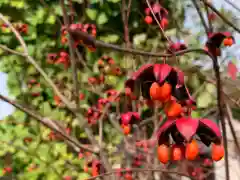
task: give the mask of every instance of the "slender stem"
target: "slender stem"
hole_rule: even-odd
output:
[[[207,5],[204,5],[207,15],[208,22],[209,28],[208,27],[209,31],[209,32],[213,32],[213,27],[212,22],[209,15],[209,7],[208,9]]]
[[[228,148],[227,141],[227,137],[226,126],[224,116],[223,104],[222,93],[222,87],[220,74],[218,62],[216,57],[215,57],[211,60],[213,60],[213,67],[215,72],[217,88],[217,101],[219,113],[221,126],[222,126],[223,135],[223,139],[225,154],[225,159],[224,157],[225,162],[226,176],[226,180],[229,180],[230,178],[229,169]]]
[[[29,54],[27,46],[19,32],[15,29],[11,23],[0,13],[0,19],[5,22],[15,35],[18,40],[23,48],[24,53],[22,55],[27,58],[27,59],[39,72],[44,78],[47,82],[53,89],[55,92],[60,98],[68,107],[71,110],[75,109],[75,108],[71,102],[67,100],[67,98],[63,96],[59,89],[57,87],[44,71],[36,62]]]
[[[223,21],[234,29],[239,33],[240,33],[240,29],[237,27],[229,20],[224,16],[221,14],[222,13],[218,11],[215,7],[205,0],[200,0],[206,5],[220,17]]]
[[[233,136],[234,142],[237,148],[238,152],[239,154],[240,152],[240,147],[237,136],[236,137],[236,132],[232,123],[233,119],[232,113],[230,107],[228,103],[226,103],[226,115],[230,129],[231,132]]]
[[[72,75],[74,87],[74,92],[75,100],[78,107],[79,105],[79,88],[78,77],[77,72],[76,59],[74,52],[74,45],[73,40],[71,36],[68,36],[68,43],[70,54],[71,65],[72,71]],[[62,9],[64,21],[64,25],[67,26],[67,30],[68,29],[70,25],[69,20],[68,18],[66,9],[64,4],[64,0],[60,0],[60,4]]]
[[[192,2],[197,11],[198,14],[204,27],[206,34],[210,33],[209,32],[207,25],[204,19],[204,17],[196,0],[192,0]]]
[[[230,5],[232,6],[230,7],[232,7],[236,10],[240,12],[240,7],[237,6],[236,3],[230,2],[233,0],[223,0]]]
[[[129,168],[131,169],[123,170],[116,170],[109,172],[101,174],[100,175],[89,178],[86,180],[94,180],[98,178],[105,177],[103,176],[108,176],[115,173],[121,172],[123,173],[131,171],[132,172],[146,172],[150,171],[155,172],[160,172],[169,173],[176,174],[176,175],[188,177],[188,178],[193,179],[193,178],[189,176],[184,173],[176,171],[173,171],[165,170],[161,168],[150,169],[136,168]]]
[[[74,147],[72,148],[76,149],[76,147],[96,154],[98,151],[93,150],[84,146],[84,145],[79,144],[77,140],[70,136],[66,134],[62,128],[60,128],[60,126],[55,123],[55,121],[48,119],[50,118],[44,117],[43,117],[36,112],[26,107],[15,101],[11,100],[8,98],[0,94],[0,99],[12,105],[18,109],[24,112],[41,123],[42,124],[56,132],[63,136],[66,140],[70,142],[71,143],[67,143],[71,146],[74,145]]]

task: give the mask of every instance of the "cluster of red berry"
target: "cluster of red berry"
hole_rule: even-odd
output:
[[[9,166],[3,168],[3,172],[4,176],[6,174],[8,174],[12,172],[12,168]]]
[[[91,176],[98,176],[100,172],[103,173],[104,173],[105,170],[104,169],[99,160],[93,159],[95,160],[92,160],[86,163],[84,167],[84,172],[90,173],[89,172],[93,175]]]
[[[53,131],[52,131],[48,134],[49,140],[54,141],[54,140],[61,141],[65,139],[62,137],[63,136]],[[71,128],[66,128],[65,131],[66,134],[69,135],[70,135],[71,131]]]
[[[112,103],[110,102],[115,102],[119,100],[118,95],[119,95],[118,91],[117,91],[113,89],[110,89],[105,92],[106,96],[106,98],[100,98],[98,99],[98,103],[95,105],[94,105],[88,109],[86,116],[88,120],[88,123],[92,125],[97,123],[97,121],[101,116],[103,111],[107,104]],[[110,106],[109,107],[110,109]]]
[[[165,163],[169,162],[170,160],[175,161],[181,160],[184,158],[188,160],[193,160],[197,158],[199,154],[198,142],[195,138],[195,135],[198,135],[203,143],[208,146],[212,144],[212,159],[216,161],[220,160],[224,154],[224,150],[221,141],[221,133],[216,123],[208,119],[193,119],[191,116],[192,109],[195,108],[195,102],[191,96],[184,82],[184,73],[180,70],[167,64],[149,64],[141,66],[138,71],[134,72],[132,76],[126,82],[126,86],[131,93],[135,92],[137,88],[141,89],[142,95],[145,99],[152,100],[156,107],[164,110],[166,116],[166,120],[160,128],[158,132],[158,158],[160,162]],[[141,120],[138,114],[131,112],[129,112],[121,116],[124,132],[128,133],[130,126],[125,126],[134,122],[131,121]],[[169,136],[170,134],[175,143],[171,143]]]
[[[75,24],[71,24],[69,28],[72,30],[78,30],[89,34],[94,37],[96,37],[97,32],[96,27],[96,25],[94,24],[85,24],[77,23]],[[61,42],[62,44],[66,44],[67,42],[67,33],[68,35],[66,28],[67,27],[62,27],[61,36]],[[85,43],[81,40],[77,42],[75,42],[75,46],[80,45],[78,44],[83,44]],[[90,48],[89,48],[90,50],[92,49]]]
[[[146,16],[145,17],[145,22],[148,24],[152,24],[153,22],[153,15],[152,13],[153,12],[158,21],[160,22],[161,28],[165,29],[168,25],[169,21],[168,23],[168,12],[164,7],[163,8],[160,4],[156,3],[151,6],[151,8],[150,10],[150,8],[146,8],[145,11],[144,10]],[[151,9],[152,9],[152,11],[151,13]]]
[[[61,50],[63,51],[61,51],[57,54],[58,53],[52,53],[48,54],[47,59],[47,63],[52,64],[63,64],[65,69],[68,69],[70,65],[70,61],[69,54],[65,51]]]
[[[28,25],[23,23],[13,23],[13,26],[19,33],[26,34],[28,33]],[[7,24],[2,24],[1,27],[3,31],[4,31],[4,30],[9,28]]]

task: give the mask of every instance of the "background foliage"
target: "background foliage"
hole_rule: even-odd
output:
[[[44,127],[22,112],[17,109],[13,114],[0,123],[0,139],[1,143],[0,154],[0,176],[3,175],[3,169],[9,165],[13,170],[10,176],[20,179],[60,179],[67,176],[73,176],[80,180],[90,177],[83,170],[85,160],[72,150],[62,140],[52,140],[48,135],[52,133],[48,128]],[[65,69],[62,64],[49,64],[47,60],[50,53],[56,53],[58,57],[61,51],[68,51],[68,47],[61,43],[61,22],[63,21],[61,8],[57,0],[0,0],[0,12],[6,16],[14,24],[27,24],[27,33],[22,35],[27,44],[30,55],[34,57],[44,70],[54,81],[65,95],[73,101],[73,84],[71,74],[71,68]],[[86,136],[83,130],[78,128],[76,119],[63,105],[59,106],[56,100],[56,96],[43,78],[39,74],[34,67],[25,61],[23,57],[0,51],[0,70],[8,74],[8,86],[11,96],[31,106],[32,109],[39,110],[43,115],[64,123],[66,128],[71,128],[71,134],[77,137],[80,142],[86,141]],[[82,47],[78,47],[87,66],[82,68],[79,64],[78,78],[81,82],[79,94],[84,94],[84,98],[80,101],[81,113],[85,114],[89,107],[93,105],[99,97],[105,97],[104,90],[113,88],[119,91],[123,90],[125,80],[130,73],[144,63],[160,61],[162,58],[149,58],[108,51],[103,49],[98,49],[93,53]],[[75,23],[91,23],[97,26],[97,39],[109,43],[125,46],[123,23],[121,13],[121,0],[72,0],[75,15],[73,21]],[[181,67],[186,73],[189,88],[196,98],[199,109],[193,112],[193,117],[199,117],[206,113],[206,110],[216,106],[215,86],[204,81],[206,77],[213,78],[211,70],[203,70],[201,65],[193,65],[193,61],[200,59],[206,62],[210,60],[197,54],[188,54],[179,58]],[[159,29],[156,25],[147,25],[144,20],[145,1],[133,0],[129,21],[129,30],[131,46],[138,49],[156,52],[163,52],[164,46]],[[205,31],[201,30],[197,33],[193,34],[190,29],[184,28],[184,21],[193,7],[190,1],[184,0],[167,0],[162,2],[164,7],[169,10],[170,25],[165,32],[174,41],[183,41],[190,47],[203,47],[202,37]],[[95,88],[88,83],[88,78],[100,74],[97,65],[98,59],[103,55],[107,55],[113,58],[118,66],[122,67],[125,73],[121,76],[111,75],[105,76],[105,83]],[[104,127],[104,136],[109,154],[116,152],[116,145],[122,142],[122,137],[107,123]],[[9,48],[22,51],[19,44],[11,31],[3,25],[0,32],[0,44],[7,44]],[[216,18],[214,25],[216,29],[224,31],[229,29],[220,19]],[[232,13],[221,9],[222,13],[230,18]],[[119,157],[111,155],[111,160],[117,164]],[[29,81],[36,81],[36,85],[30,85]],[[226,82],[231,81],[225,73]],[[73,11],[68,7],[69,12]],[[196,24],[200,24],[197,19]],[[222,66],[225,71],[227,68]]]

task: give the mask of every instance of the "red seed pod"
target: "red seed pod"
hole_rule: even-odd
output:
[[[212,144],[212,158],[214,161],[218,161],[222,159],[224,155],[224,148],[222,144],[218,145],[219,144]]]
[[[199,153],[199,150],[198,145],[196,140],[192,140],[192,142],[191,142],[186,145],[185,158],[188,160],[195,160]]]
[[[166,164],[169,160],[169,155],[170,155],[169,151],[169,147],[166,145],[165,144],[161,144],[160,146],[159,144],[158,151],[158,158],[161,163]]]

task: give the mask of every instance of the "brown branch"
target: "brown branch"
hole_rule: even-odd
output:
[[[122,7],[121,15],[122,13],[122,19],[124,27],[124,39],[126,43],[126,46],[127,48],[130,47],[130,43],[129,30],[128,22],[130,13],[132,0],[129,0],[128,5],[127,7],[126,4],[126,0],[122,0],[122,4],[121,9]]]
[[[223,0],[230,5],[232,6],[230,7],[232,7],[236,10],[240,12],[240,7],[239,7],[234,3],[229,0]]]
[[[236,134],[236,132],[232,123],[233,119],[232,112],[228,103],[226,103],[226,115],[227,119],[230,129],[231,132],[233,136],[234,142],[237,148],[239,155],[240,153],[240,147]]]
[[[98,153],[98,148],[97,150],[93,150],[84,146],[85,145],[80,144],[77,140],[70,136],[65,133],[63,128],[61,128],[61,126],[57,124],[57,122],[50,119],[46,117],[43,117],[36,112],[26,107],[15,101],[11,100],[8,98],[0,94],[0,99],[12,105],[18,109],[24,112],[45,126],[58,133],[65,139],[67,140],[67,143],[75,149],[77,149],[79,148],[93,153],[96,154]]]
[[[68,100],[60,91],[58,88],[51,79],[46,73],[30,55],[29,55],[28,51],[27,46],[22,37],[19,33],[7,19],[0,13],[0,19],[4,21],[12,31],[20,43],[24,50],[23,56],[32,64],[43,77],[46,81],[51,87],[54,91],[56,94],[72,113],[77,117],[79,121],[81,120],[86,122],[86,119],[78,112],[76,112],[76,105],[75,105]],[[84,129],[86,134],[91,142],[93,143],[91,144],[96,144],[96,140],[95,140],[91,130],[89,127],[85,127]]]
[[[25,152],[28,156],[31,155],[29,156],[35,157],[39,160],[41,161],[49,167],[57,174],[58,178],[61,178],[62,177],[60,173],[58,172],[56,168],[49,163],[47,162],[36,153],[33,152],[35,151],[30,151],[27,149],[25,149],[25,147],[18,146],[13,144],[13,142],[8,142],[0,140],[1,145],[2,144],[7,144],[5,145],[10,146],[16,149],[17,149],[17,151],[21,150]]]
[[[117,45],[106,43],[102,41],[99,41],[94,38],[86,33],[78,30],[73,30],[69,29],[69,31],[73,38],[77,40],[84,40],[87,45],[91,45],[95,47],[109,49],[113,51],[115,51],[132,54],[135,55],[139,55],[149,57],[170,57],[183,55],[189,53],[198,53],[208,55],[210,58],[211,56],[208,51],[205,50],[200,48],[196,49],[188,49],[176,52],[174,53],[176,54],[160,53],[156,53],[148,52],[140,50],[128,48],[124,48]]]
[[[69,109],[71,110],[75,109],[75,106],[69,101],[68,101],[66,97],[62,95],[62,94],[55,84],[53,82],[44,71],[36,62],[29,54],[27,46],[19,32],[15,29],[11,23],[0,13],[0,18],[3,22],[7,24],[8,26],[12,31],[23,48],[24,53],[21,55],[23,56],[35,67],[44,78],[47,82],[53,89],[57,96],[58,95],[62,101],[66,104]]]
[[[73,40],[71,36],[68,36],[68,43],[70,54],[71,65],[72,71],[72,76],[74,87],[74,94],[77,107],[79,106],[79,85],[77,71],[76,62],[76,58],[74,52],[74,44]],[[64,0],[60,0],[60,5],[62,9],[64,22],[64,25],[68,27],[67,29],[68,29],[70,25],[69,20],[68,18],[66,9],[64,4]]]
[[[128,171],[133,172],[150,172],[148,171],[155,172],[160,172],[169,173],[176,174],[176,175],[188,177],[188,178],[193,179],[193,178],[189,176],[184,173],[175,171],[171,171],[158,168],[152,169],[135,168],[129,168],[131,169],[123,170],[125,169],[121,170],[116,170],[109,172],[101,174],[100,175],[89,178],[86,180],[92,180],[106,176],[108,176],[112,174],[122,172],[120,173],[130,172]]]
[[[219,67],[218,62],[216,57],[213,57],[212,59],[213,63],[213,67],[215,72],[216,81],[217,91],[217,101],[219,113],[220,121],[222,127],[223,135],[224,148],[225,152],[225,156],[224,161],[225,159],[226,176],[226,180],[229,180],[230,178],[229,169],[229,165],[228,152],[227,137],[226,126],[224,116],[225,118],[224,114],[222,90],[222,85],[221,80]]]
[[[224,16],[211,4],[205,0],[200,0],[207,6],[220,17],[223,21],[234,29],[239,33],[240,33],[240,29],[237,27],[229,20]]]
[[[208,23],[209,27],[208,30],[210,33],[213,32],[213,28],[212,21],[210,18],[209,13],[209,7],[208,9],[207,5],[204,4],[205,10],[207,14]]]
[[[0,49],[1,49],[7,52],[21,56],[24,56],[24,54],[22,53],[9,48],[7,46],[0,44]]]
[[[192,2],[200,18],[205,30],[205,31],[208,36],[209,31],[206,23],[204,19],[204,17],[198,4],[196,0],[192,0]]]
[[[222,89],[222,85],[218,61],[217,57],[210,54],[209,54],[212,60],[214,72],[215,72],[216,81],[217,95],[217,103],[219,112],[220,122],[222,127],[223,135],[224,146],[225,154],[225,158],[226,180],[229,180],[230,177],[229,172],[229,167],[228,152],[227,135],[225,121],[224,116],[224,112],[222,95],[223,91]],[[209,29],[205,22],[197,3],[195,0],[192,0],[194,4],[199,15],[206,32],[208,38],[208,32],[211,32],[211,29]],[[206,4],[207,3],[203,0],[206,6],[208,3]],[[210,24],[210,21],[209,22]]]

